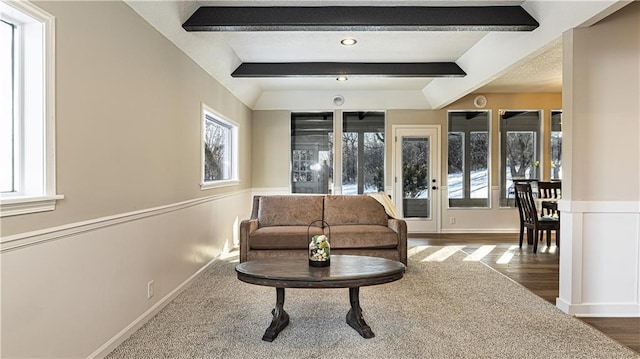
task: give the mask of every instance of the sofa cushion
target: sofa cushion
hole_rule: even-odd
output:
[[[373,198],[365,195],[330,195],[325,197],[325,220],[330,226],[341,225],[359,225],[370,224],[383,226],[387,226],[388,222],[388,217],[382,204]]]
[[[374,225],[335,225],[330,228],[331,230],[329,240],[332,249],[363,248],[396,248],[398,245],[398,234],[386,226]],[[325,228],[325,234],[329,235],[328,228]]]
[[[250,249],[308,249],[310,239],[307,235],[308,226],[281,226],[263,227],[254,231],[248,239],[248,245]],[[309,235],[322,234],[322,228],[312,226],[309,229]]]
[[[282,226],[307,226],[314,221],[323,219],[323,196],[307,196],[283,195],[281,196],[264,196],[260,198],[259,203],[258,217],[259,227]],[[322,227],[322,222],[317,222],[313,225],[317,227]]]

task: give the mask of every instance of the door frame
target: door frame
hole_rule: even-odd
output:
[[[441,230],[441,218],[442,214],[441,201],[442,165],[441,131],[441,125],[392,125],[392,133],[391,164],[392,170],[391,174],[392,190],[393,195],[392,198],[396,208],[402,208],[402,199],[395,194],[403,189],[397,187],[402,185],[399,177],[398,179],[398,168],[402,163],[398,163],[398,159],[401,154],[398,154],[398,133],[408,131],[414,132],[425,131],[434,132],[435,134],[433,139],[430,172],[435,180],[436,190],[431,190],[431,200],[432,204],[431,211],[432,215],[433,227],[426,230],[424,225],[420,225],[420,221],[412,218],[406,219],[409,234],[410,233],[439,233]],[[436,174],[435,178],[432,174]]]

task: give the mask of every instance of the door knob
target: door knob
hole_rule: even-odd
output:
[[[432,190],[436,190],[437,188],[437,186],[432,186]]]

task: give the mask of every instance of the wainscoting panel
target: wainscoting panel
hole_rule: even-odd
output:
[[[105,355],[143,324],[180,292],[210,262],[237,243],[239,221],[250,214],[250,191],[246,190],[73,224],[47,230],[2,238],[1,266],[2,270],[2,357],[99,357]],[[154,296],[147,299],[149,281],[153,281]]]
[[[565,312],[579,316],[624,317],[640,317],[640,215],[637,202],[622,202],[618,203],[606,202],[569,202],[561,201],[558,206],[562,214],[562,225],[560,259],[560,296],[557,301],[557,306]]]

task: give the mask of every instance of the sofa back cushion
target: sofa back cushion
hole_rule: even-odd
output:
[[[366,224],[388,226],[388,217],[384,209],[383,205],[373,198],[365,195],[328,195],[325,199],[325,220],[330,226],[339,225],[362,225]]]
[[[279,196],[264,196],[260,197],[259,202],[258,217],[259,227],[282,226],[307,226],[314,221],[323,219],[323,196],[312,196],[283,195]],[[315,222],[313,226],[322,227],[322,222]]]

